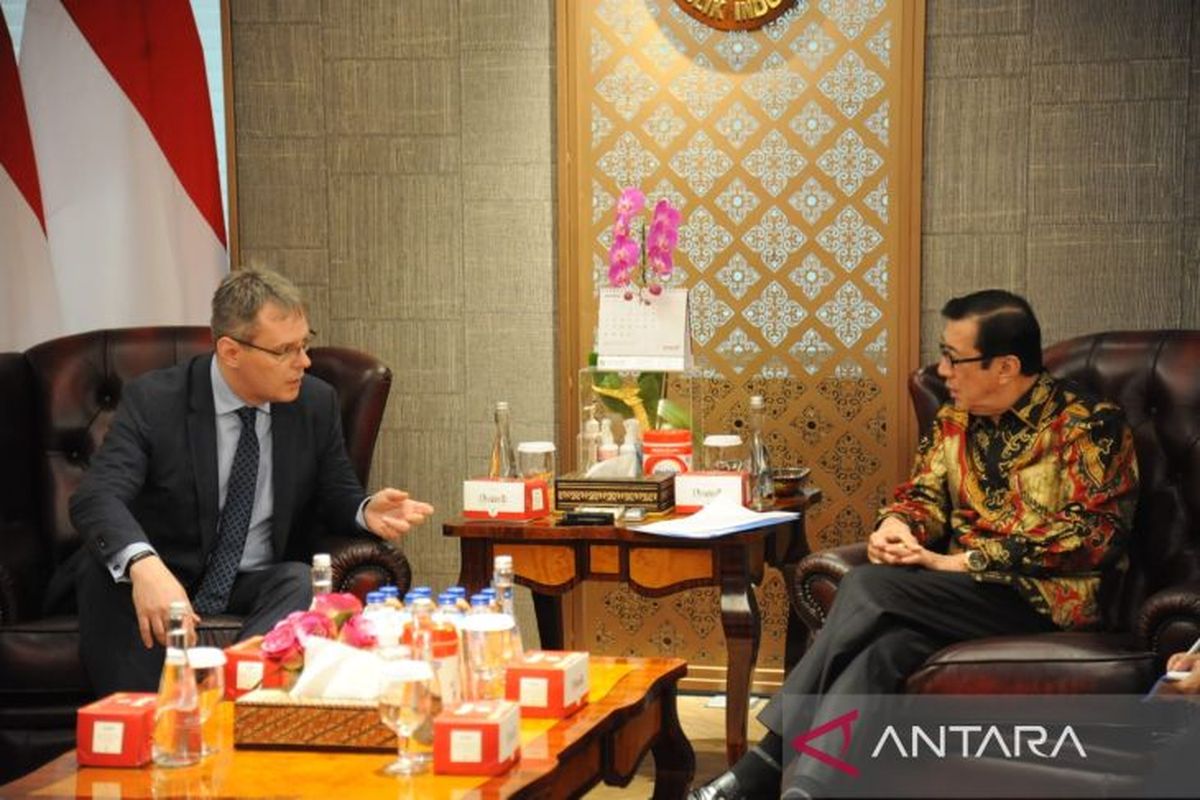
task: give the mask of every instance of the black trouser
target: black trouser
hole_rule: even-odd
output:
[[[157,688],[165,653],[159,644],[147,649],[141,640],[131,594],[131,583],[115,583],[107,569],[89,557],[80,571],[80,581],[77,591],[79,609],[80,657],[94,689],[100,697],[115,691],[153,691]],[[311,574],[309,565],[296,562],[281,562],[257,571],[239,573],[232,588],[226,613],[245,617],[238,635],[239,640],[269,631],[277,621],[293,611],[307,609],[311,604]]]
[[[955,642],[988,636],[1056,630],[1052,622],[1037,612],[1009,586],[976,581],[966,573],[940,572],[914,567],[864,565],[851,570],[841,582],[828,619],[803,657],[786,678],[782,689],[757,717],[770,730],[783,738],[785,755],[790,751],[789,739],[810,728],[813,719],[785,719],[785,696],[817,698],[815,718],[825,722],[843,713],[837,702],[840,696],[898,693],[905,679],[936,651]],[[811,774],[818,784],[832,775],[830,768],[808,758],[795,761],[788,773]]]

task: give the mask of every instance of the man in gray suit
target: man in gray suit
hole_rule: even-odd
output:
[[[312,335],[300,291],[282,276],[266,270],[238,270],[223,279],[212,300],[213,353],[142,376],[128,384],[110,430],[70,504],[71,518],[92,558],[84,558],[78,586],[82,661],[97,692],[154,689],[161,669],[169,605],[178,599],[190,603],[192,627],[202,615],[237,614],[245,616],[239,639],[268,631],[279,618],[312,603],[308,561],[320,531],[343,535],[373,534],[393,542],[432,513],[432,508],[391,487],[366,497],[346,454],[336,393],[327,383],[305,374]]]

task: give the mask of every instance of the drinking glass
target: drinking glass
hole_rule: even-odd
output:
[[[192,647],[187,650],[187,657],[195,675],[199,702],[199,713],[202,736],[201,756],[205,757],[218,752],[219,724],[214,713],[225,693],[225,672],[226,656],[221,649],[214,647]]]
[[[433,717],[437,713],[436,700],[431,688],[433,676],[432,668],[427,662],[412,660],[389,661],[385,666],[379,697],[379,709],[381,721],[398,735],[397,759],[383,769],[386,774],[405,776],[418,774],[427,770],[429,765],[428,758],[419,758],[409,751],[410,740],[423,730],[431,730]]]
[[[459,625],[464,634],[468,680],[468,697],[474,700],[503,699],[505,669],[515,656],[515,621],[504,613],[469,613]]]

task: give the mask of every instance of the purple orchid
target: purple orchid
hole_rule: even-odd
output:
[[[637,295],[642,296],[642,302],[649,302],[644,295],[658,296],[663,292],[665,283],[673,272],[673,252],[678,243],[681,214],[664,198],[654,205],[648,230],[645,222],[635,223],[634,219],[646,209],[646,197],[637,187],[627,187],[621,193],[616,206],[616,218],[612,231],[613,240],[609,252],[609,282],[611,286],[625,288],[624,297],[630,301]]]

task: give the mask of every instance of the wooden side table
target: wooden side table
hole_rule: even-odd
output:
[[[532,590],[541,643],[547,650],[564,647],[562,595],[585,580],[622,581],[644,596],[659,597],[690,588],[719,586],[721,617],[728,653],[726,723],[727,755],[730,765],[745,753],[750,686],[757,658],[761,632],[761,618],[753,588],[761,583],[766,564],[786,571],[808,552],[804,529],[804,511],[821,496],[818,488],[805,486],[797,497],[778,504],[777,509],[800,511],[798,519],[712,539],[698,540],[672,539],[628,530],[623,524],[599,526],[562,526],[553,517],[522,523],[457,519],[444,525],[443,535],[459,538],[461,555],[460,583],[473,593],[490,583],[493,558],[503,553],[512,556],[516,581]],[[788,641],[799,640],[801,623],[788,612]],[[789,648],[789,662],[799,656]]]

